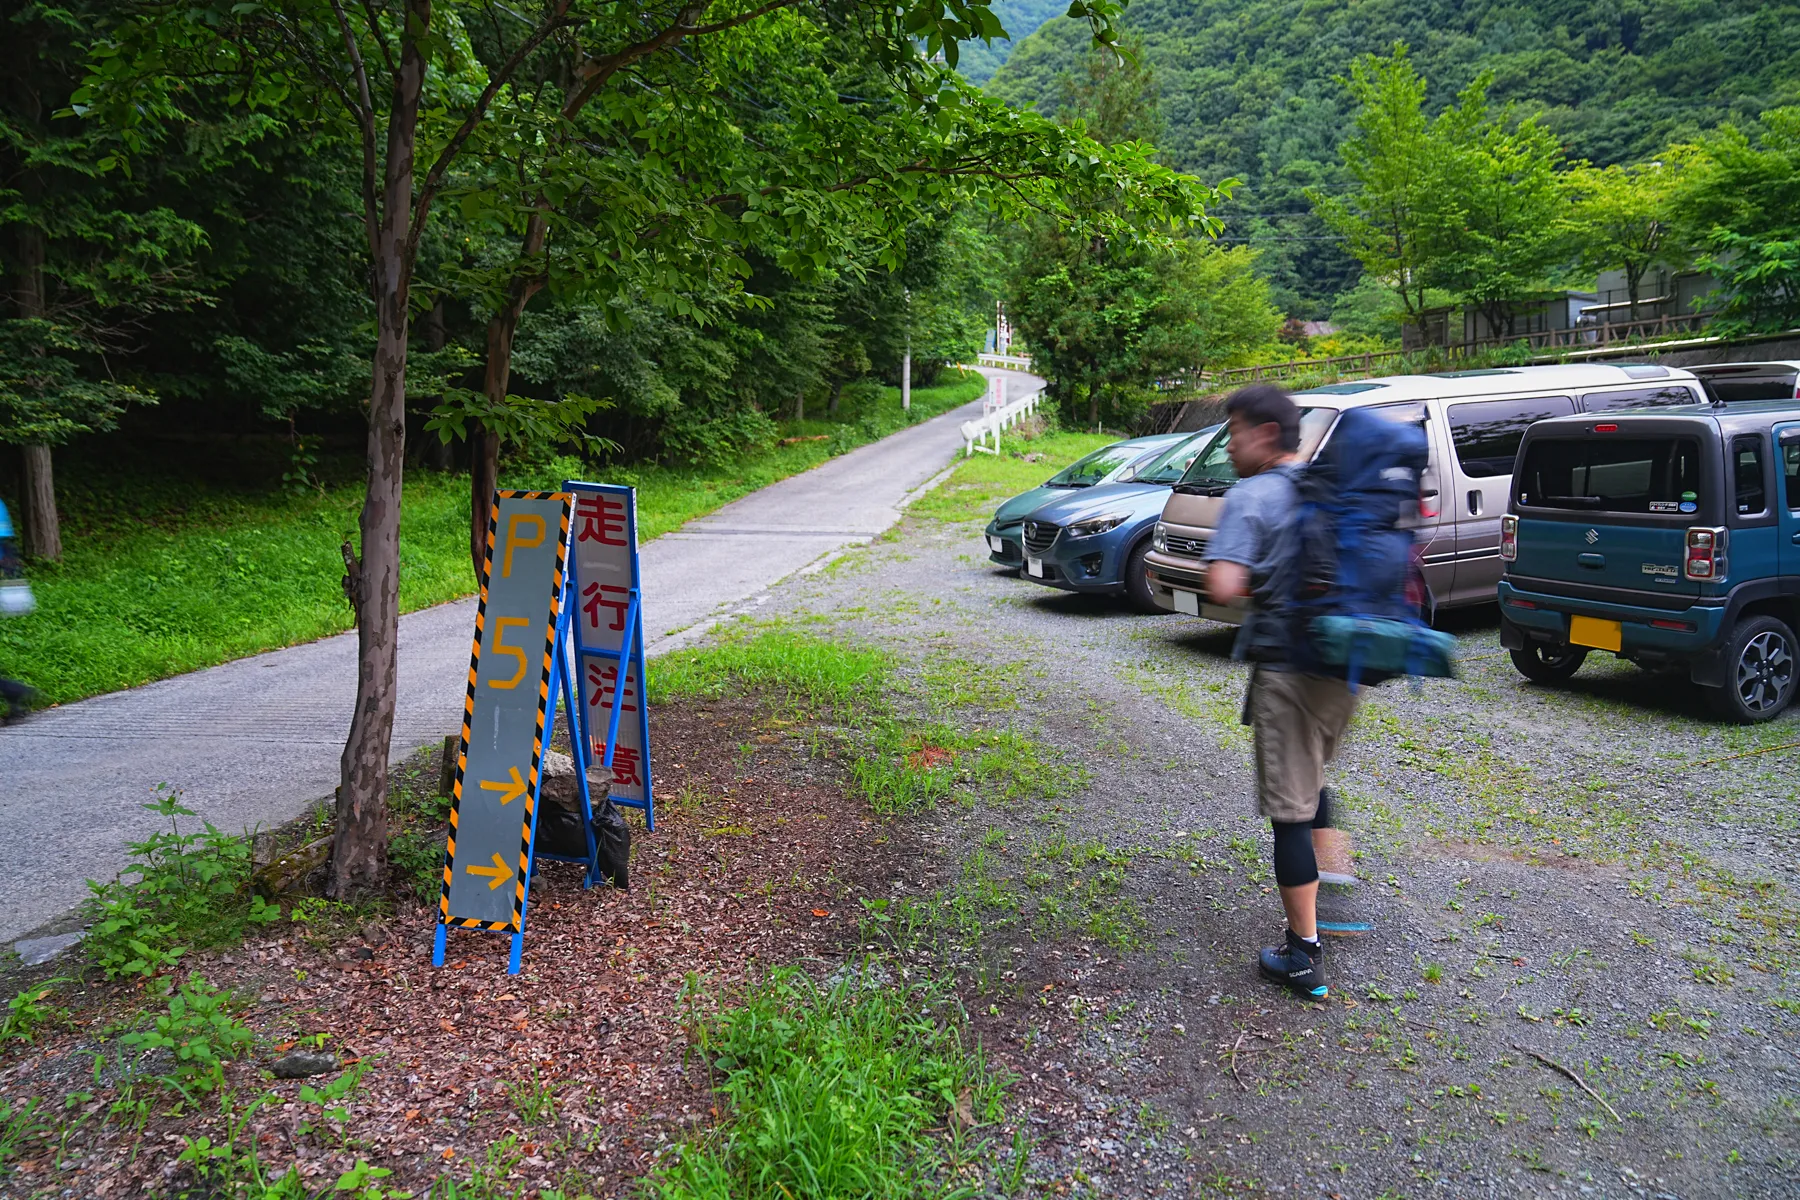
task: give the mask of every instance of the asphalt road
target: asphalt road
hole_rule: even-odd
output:
[[[0,728],[0,944],[55,921],[86,896],[85,880],[111,878],[128,863],[126,845],[153,832],[159,819],[142,807],[160,783],[181,789],[184,804],[220,828],[234,831],[282,824],[334,789],[354,695],[355,639],[349,633],[46,711],[23,725]],[[704,631],[716,617],[754,601],[772,585],[843,546],[866,542],[894,524],[906,502],[943,470],[962,446],[958,425],[981,411],[978,402],[933,419],[749,495],[642,547],[649,654],[667,651]],[[395,761],[457,730],[466,677],[475,601],[467,600],[409,614],[400,623],[400,697],[392,746]],[[984,369],[984,375],[1005,377],[1009,399],[1042,384],[1024,373]]]

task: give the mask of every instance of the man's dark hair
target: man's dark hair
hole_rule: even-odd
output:
[[[1273,423],[1280,427],[1280,444],[1283,450],[1290,453],[1298,450],[1300,442],[1300,410],[1285,390],[1270,384],[1256,384],[1241,389],[1231,395],[1226,402],[1226,415],[1239,415],[1247,425],[1256,426]]]

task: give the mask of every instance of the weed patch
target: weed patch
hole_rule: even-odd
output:
[[[247,927],[276,920],[280,910],[248,892],[251,857],[249,839],[224,834],[207,822],[201,832],[183,832],[180,820],[197,814],[181,805],[179,793],[164,786],[146,807],[169,820],[170,830],[129,846],[132,862],[113,882],[90,882],[89,910],[95,920],[81,946],[108,978],[150,977],[174,967],[192,947],[217,945],[238,939]]]
[[[824,986],[796,969],[779,969],[749,987],[740,1005],[711,1016],[692,1015],[693,1047],[721,1076],[717,1088],[728,1110],[717,1130],[678,1149],[650,1186],[659,1200],[749,1200],[851,1196],[876,1200],[968,1194],[953,1181],[957,1160],[980,1161],[962,1145],[962,1133],[1000,1118],[1004,1087],[978,1047],[966,1046],[960,1010],[946,990],[895,983],[880,960],[864,960]]]

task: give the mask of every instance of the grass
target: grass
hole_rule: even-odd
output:
[[[717,1071],[723,1118],[716,1129],[670,1154],[649,1188],[659,1200],[787,1200],[792,1197],[863,1197],[873,1200],[974,1194],[956,1177],[967,1167],[998,1158],[985,1147],[966,1144],[970,1129],[1000,1118],[1004,1086],[977,1046],[964,1045],[961,1011],[947,991],[897,982],[880,960],[863,960],[823,986],[796,969],[779,969],[751,985],[739,1004],[716,1015],[692,1017],[694,1049]]]
[[[1058,470],[1086,454],[1119,440],[1115,435],[1055,431],[1028,440],[1012,435],[1003,438],[999,455],[978,454],[963,460],[947,482],[909,506],[911,516],[953,522],[986,521],[1001,502],[1023,491],[1039,485]],[[1042,457],[1028,460],[1032,454]]]
[[[241,439],[223,454],[218,444],[134,446],[112,441],[65,452],[59,462],[59,488],[65,526],[65,561],[36,565],[29,571],[40,608],[32,617],[0,621],[0,673],[30,682],[48,703],[65,703],[342,632],[351,627],[351,612],[341,592],[341,542],[355,540],[362,490],[354,457],[328,462],[322,487],[291,495],[276,483],[287,468],[285,442]],[[837,453],[978,398],[986,384],[975,376],[914,392],[911,415],[899,411],[898,389],[889,389],[856,426],[811,421],[785,426],[783,435],[823,439],[790,442],[726,463],[698,467],[644,466],[620,469],[588,467],[572,459],[502,466],[502,484],[511,487],[555,487],[567,472],[638,486],[641,538],[646,541],[762,487],[818,465]],[[414,611],[471,593],[466,475],[409,470],[403,502],[400,591],[403,610]]]
[[[1035,740],[1014,730],[973,728],[953,719],[931,719],[900,709],[894,698],[912,696],[918,708],[943,717],[953,717],[958,693],[941,694],[929,672],[914,685],[894,674],[889,657],[879,650],[832,641],[780,622],[744,624],[727,629],[709,645],[672,652],[651,662],[647,691],[652,704],[687,698],[714,700],[750,694],[787,717],[834,724],[820,736],[840,740],[845,747],[851,789],[882,816],[919,811],[967,794],[1007,800],[1028,795],[1054,796],[1069,790],[1079,773],[1048,755]]]

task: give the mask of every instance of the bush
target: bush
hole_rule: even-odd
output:
[[[162,785],[155,800],[143,806],[170,820],[170,830],[128,847],[133,861],[114,882],[87,882],[92,894],[86,906],[95,919],[81,945],[110,980],[124,976],[151,976],[173,968],[191,945],[212,945],[236,939],[247,924],[270,922],[279,916],[279,909],[248,893],[251,858],[249,839],[224,834],[208,822],[200,833],[182,833],[178,819],[197,815],[180,804],[180,793]]]
[[[846,968],[835,983],[823,988],[797,969],[778,969],[750,988],[740,1007],[695,1020],[695,1047],[724,1077],[717,1089],[729,1104],[728,1122],[703,1142],[685,1147],[651,1184],[660,1200],[759,1200],[796,1197],[916,1198],[944,1195],[952,1189],[939,1184],[933,1130],[948,1122],[965,1126],[999,1119],[1003,1089],[979,1051],[964,1046],[954,1000],[934,989],[895,983],[878,963],[867,961]]]

